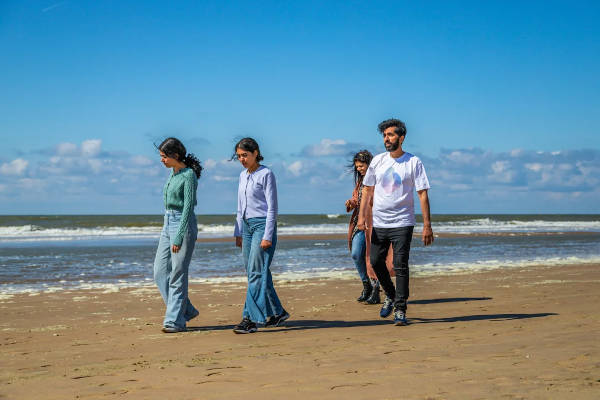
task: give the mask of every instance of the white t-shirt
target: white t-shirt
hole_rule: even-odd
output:
[[[377,155],[373,158],[368,168],[363,181],[364,186],[374,186],[373,213],[373,227],[380,228],[395,228],[415,225],[414,204],[414,190],[418,191],[431,188],[423,164],[418,157],[406,152],[398,159],[391,157],[389,151]]]

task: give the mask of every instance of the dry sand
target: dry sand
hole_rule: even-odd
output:
[[[412,295],[408,314],[410,325],[402,328],[378,317],[379,306],[359,305],[354,299],[360,291],[360,281],[315,280],[300,282],[276,282],[278,292],[292,317],[284,328],[259,329],[256,334],[236,335],[230,330],[240,319],[245,286],[238,284],[192,285],[190,297],[202,314],[189,324],[190,332],[165,335],[160,331],[164,307],[155,287],[107,292],[88,290],[32,295],[0,295],[0,398],[19,399],[280,399],[600,399],[600,327],[597,307],[600,302],[600,265],[571,266],[506,270],[472,274],[412,279]]]

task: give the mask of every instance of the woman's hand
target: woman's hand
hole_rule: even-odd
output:
[[[260,246],[263,250],[266,250],[272,246],[272,242],[267,240],[262,240]]]
[[[172,249],[171,247],[173,253],[178,253],[181,247],[182,246],[172,245]]]
[[[365,218],[361,216],[359,216],[357,223],[357,229],[363,231],[364,231],[367,229],[365,221]]]
[[[348,199],[345,203],[347,210],[351,210],[357,207],[357,202],[353,199]]]
[[[242,238],[240,237],[235,237],[235,241],[236,247],[240,247],[241,249],[242,245]]]

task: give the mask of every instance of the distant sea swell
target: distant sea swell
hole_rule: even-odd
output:
[[[54,241],[111,238],[156,238],[160,233],[163,217],[154,215],[98,215],[96,216],[0,216],[0,241]],[[433,215],[433,226],[436,233],[476,234],[483,233],[525,233],[600,232],[600,215]],[[280,235],[342,234],[347,232],[348,214],[315,214],[309,215],[289,214],[280,216],[278,222],[278,231]],[[199,215],[198,220],[199,238],[210,238],[231,237],[233,232],[234,215]]]

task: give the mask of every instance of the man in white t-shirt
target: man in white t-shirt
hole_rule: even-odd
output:
[[[415,221],[413,196],[415,190],[419,197],[423,219],[422,239],[425,246],[432,244],[434,239],[431,226],[428,193],[430,187],[423,164],[419,158],[403,150],[402,145],[406,135],[406,126],[401,120],[389,119],[379,124],[378,128],[383,136],[386,152],[376,155],[372,160],[363,179],[363,199],[358,221],[358,229],[366,230],[364,214],[372,203],[373,226],[371,244],[370,261],[380,283],[387,296],[379,313],[382,318],[388,317],[394,308],[394,320],[396,325],[406,325],[407,300],[409,296],[409,268],[408,263],[411,242]],[[394,269],[396,273],[396,285],[395,288],[385,264],[386,257],[390,244],[392,245]]]

